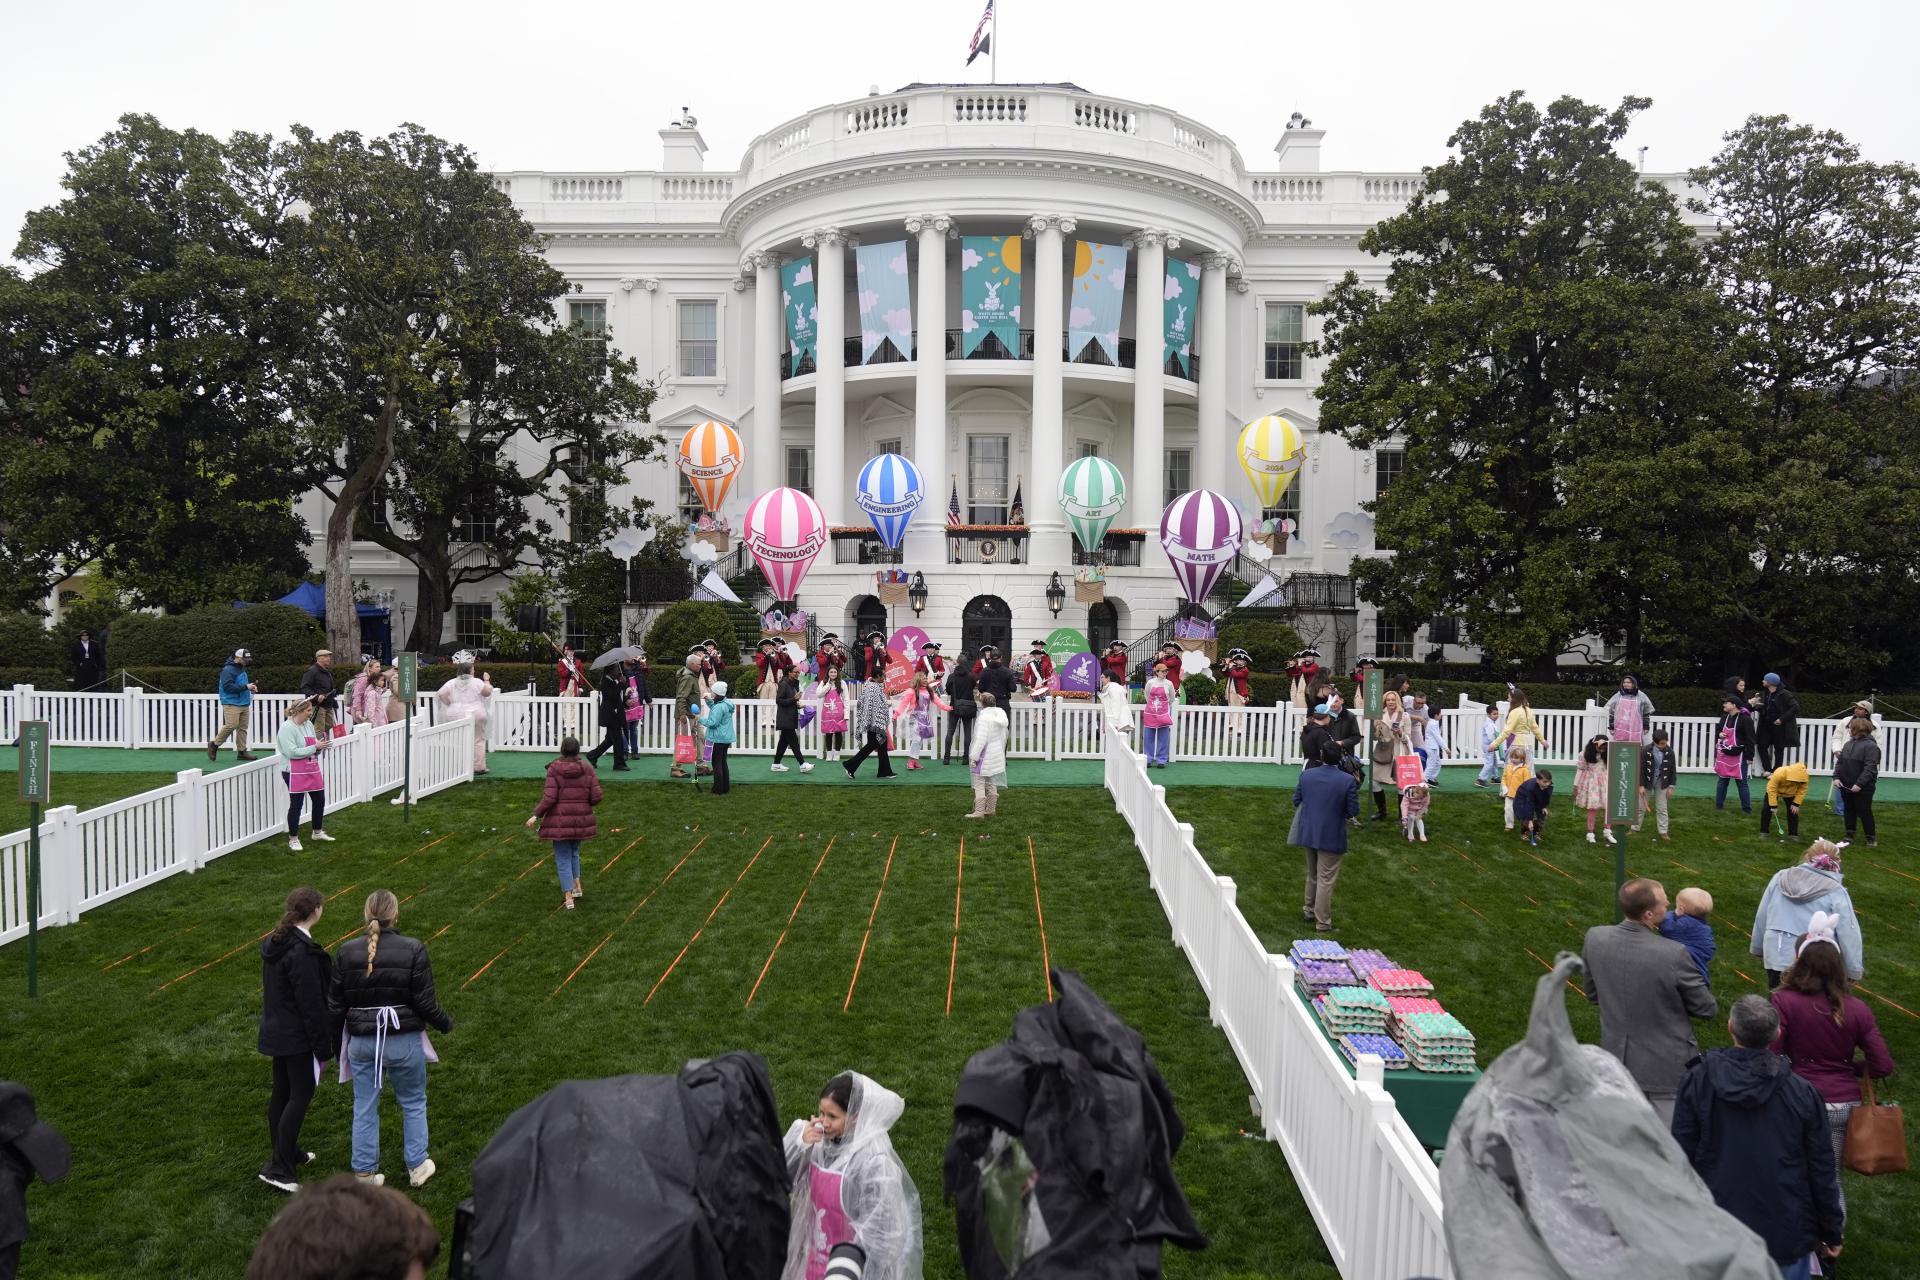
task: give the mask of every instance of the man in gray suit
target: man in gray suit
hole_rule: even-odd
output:
[[[1661,936],[1658,928],[1668,909],[1667,893],[1657,881],[1636,878],[1623,884],[1618,899],[1625,918],[1615,925],[1590,927],[1584,941],[1585,995],[1601,1009],[1602,1047],[1621,1060],[1666,1123],[1671,1124],[1678,1085],[1686,1064],[1700,1053],[1690,1020],[1713,1018],[1718,1006],[1683,945]]]

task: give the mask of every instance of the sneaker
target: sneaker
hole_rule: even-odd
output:
[[[814,766],[812,762],[805,762],[800,765],[799,770],[802,774],[812,772]]]
[[[1592,831],[1586,832],[1586,841],[1591,844],[1597,843],[1597,839],[1595,835]],[[1608,841],[1611,843],[1611,836]]]
[[[391,805],[397,807],[403,806],[406,802],[406,798],[404,794],[397,795],[390,800]]]
[[[1489,784],[1483,780],[1476,780],[1475,783],[1476,788],[1484,790]]]
[[[377,1187],[384,1185],[384,1175],[379,1172],[366,1173],[355,1171],[353,1176],[360,1183]]]
[[[1601,829],[1605,840],[1608,845],[1614,845],[1618,843],[1617,839],[1614,835],[1610,827]]]
[[[309,1151],[303,1153],[304,1157],[303,1164],[312,1164],[317,1158],[317,1154]]]
[[[256,754],[249,751],[241,751],[237,753],[236,759],[240,762],[250,762],[257,758]]]
[[[855,778],[855,773],[852,767],[846,763],[842,763],[841,767],[846,776],[851,780]]]
[[[1671,836],[1665,833],[1661,833],[1658,839],[1662,842],[1671,842]]]
[[[776,763],[770,766],[770,772],[781,773],[785,773],[789,771],[789,767],[782,764]]]
[[[207,746],[206,750],[208,761],[217,761],[218,755],[218,745],[210,742]]]
[[[293,1176],[268,1169],[261,1171],[257,1176],[260,1181],[277,1190],[290,1194],[297,1193],[299,1189],[299,1183]]]
[[[324,842],[336,842],[334,837],[322,830],[315,829],[310,832],[310,838],[317,841]]]
[[[303,851],[303,847],[300,840],[296,837],[289,838],[288,846],[289,851],[298,853]]]
[[[409,1170],[409,1182],[412,1187],[419,1187],[423,1185],[433,1177],[437,1170],[436,1166],[431,1158],[427,1158],[418,1166]]]

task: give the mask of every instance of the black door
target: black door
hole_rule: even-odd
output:
[[[1091,651],[1097,655],[1104,654],[1107,646],[1120,638],[1117,610],[1112,602],[1102,601],[1089,605],[1087,635]]]
[[[979,649],[988,643],[996,646],[1003,658],[1008,658],[1012,650],[1010,609],[1004,601],[995,596],[979,596],[970,600],[963,610],[961,641],[963,651],[977,657]]]
[[[859,598],[854,613],[855,637],[849,645],[849,652],[854,651],[867,635],[876,630],[885,635],[889,635],[887,607],[876,597],[869,595]]]

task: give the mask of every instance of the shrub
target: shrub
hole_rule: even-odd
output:
[[[59,669],[66,662],[65,654],[42,624],[40,617],[23,614],[0,617],[0,665]]]
[[[1218,650],[1222,657],[1234,647],[1248,650],[1253,670],[1261,672],[1281,672],[1293,655],[1306,646],[1295,630],[1286,624],[1268,621],[1229,622],[1221,628],[1218,638]]]
[[[115,665],[218,667],[237,647],[251,650],[255,666],[311,664],[314,651],[326,643],[320,623],[299,609],[287,605],[263,604],[240,609],[215,605],[196,608],[177,615],[130,614],[113,624],[109,654]],[[343,655],[341,665],[348,665],[357,655]]]
[[[656,665],[679,666],[692,649],[706,639],[712,639],[719,648],[723,665],[733,664],[738,658],[734,619],[721,604],[709,601],[682,601],[669,606],[661,612],[648,631],[644,648],[650,661]]]

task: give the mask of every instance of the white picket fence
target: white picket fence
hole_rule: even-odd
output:
[[[1450,1277],[1437,1168],[1399,1113],[1383,1082],[1383,1064],[1376,1055],[1362,1055],[1352,1075],[1293,992],[1294,967],[1285,955],[1269,953],[1237,907],[1235,881],[1214,874],[1194,844],[1192,825],[1178,822],[1165,802],[1165,788],[1150,781],[1141,756],[1113,734],[1105,745],[1105,785],[1135,838],[1173,932],[1210,1002],[1212,1020],[1226,1035],[1252,1088],[1265,1138],[1278,1143],[1339,1271],[1346,1280],[1402,1280],[1410,1276]]]
[[[48,810],[40,827],[43,879],[40,928],[75,923],[81,914],[174,874],[197,871],[213,859],[284,832],[289,799],[280,758],[269,756],[211,774],[196,768],[179,773],[171,784],[82,812],[69,805]],[[366,726],[335,742],[321,756],[328,813],[398,790],[404,778],[404,725],[397,723],[377,728]],[[472,723],[458,719],[435,727],[416,720],[412,742],[413,795],[416,800],[472,779]],[[25,936],[28,925],[27,871],[30,833],[24,829],[0,836],[0,945]]]
[[[18,685],[0,693],[0,743],[13,741],[18,720],[42,718],[52,722],[54,746],[198,748],[208,742],[220,721],[219,701],[213,694],[155,694],[135,688],[113,693],[46,692]],[[1266,707],[1177,706],[1170,756],[1174,761],[1299,764],[1304,712],[1284,703]],[[555,752],[570,733],[589,747],[600,740],[599,695],[571,698],[500,691],[490,701],[487,739],[489,750]],[[1054,699],[1010,704],[1009,756],[1024,759],[1100,759],[1103,755],[1101,711],[1092,701]],[[1583,709],[1534,709],[1545,738],[1535,763],[1571,765],[1589,735],[1606,729],[1604,707],[1589,701]],[[1718,718],[1655,716],[1651,727],[1670,731],[1679,772],[1711,773]],[[1881,775],[1890,778],[1920,778],[1920,722],[1875,720],[1882,752]],[[1458,705],[1438,711],[1447,738],[1446,763],[1478,765],[1485,707],[1461,697]],[[736,699],[736,755],[772,755],[777,739],[772,701]],[[1799,723],[1799,746],[1787,754],[1819,774],[1831,768],[1830,738],[1843,721],[1802,719]],[[637,755],[668,754],[673,750],[673,708],[669,700],[654,700],[639,723]],[[255,696],[252,727],[255,740],[269,743],[295,694],[264,694]],[[798,735],[808,757],[817,757],[825,746],[817,718]],[[416,714],[431,725],[442,712],[432,695],[421,696]],[[944,744],[946,716],[935,713],[935,745]],[[1136,741],[1142,709],[1135,705]]]

